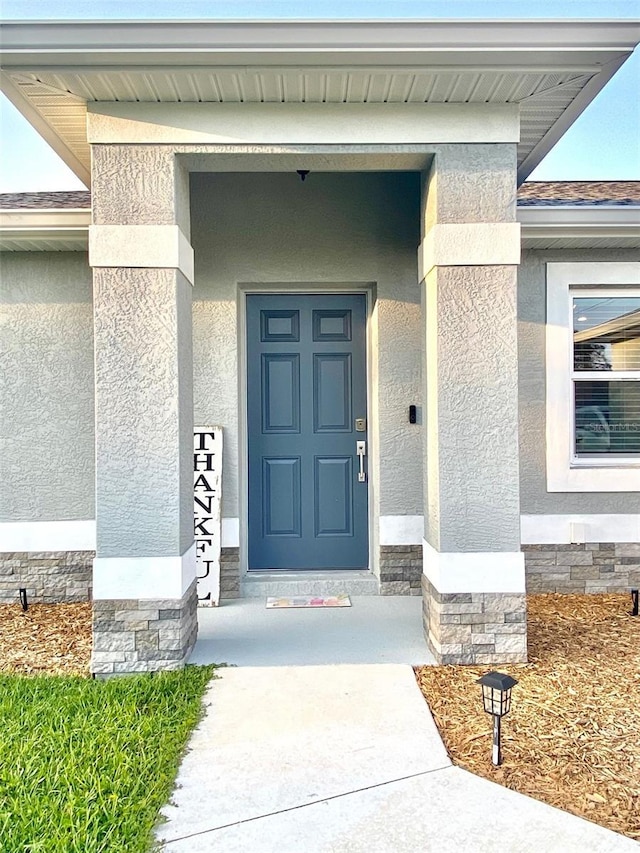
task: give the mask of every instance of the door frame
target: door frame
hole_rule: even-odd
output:
[[[238,349],[238,446],[239,526],[239,557],[241,582],[249,574],[256,576],[258,572],[250,573],[248,569],[248,438],[247,371],[248,351],[247,328],[247,297],[252,294],[315,295],[364,294],[366,298],[366,316],[365,353],[367,399],[367,439],[368,443],[367,462],[369,572],[377,574],[378,562],[377,497],[379,493],[378,474],[378,451],[379,445],[377,407],[377,370],[372,356],[377,343],[377,330],[374,318],[376,303],[376,282],[301,282],[242,282],[237,285]],[[301,571],[300,580],[305,575]]]

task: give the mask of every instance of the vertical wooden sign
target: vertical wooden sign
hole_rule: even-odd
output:
[[[221,427],[194,427],[194,533],[196,552],[196,561],[198,604],[202,606],[218,606],[220,597],[221,508],[223,435]]]

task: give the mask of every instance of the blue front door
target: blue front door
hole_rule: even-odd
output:
[[[367,467],[366,396],[366,297],[362,294],[320,295],[248,295],[247,306],[248,419],[249,502],[248,507],[249,570],[363,569],[368,567],[368,504]]]

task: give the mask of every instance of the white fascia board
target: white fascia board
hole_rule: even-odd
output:
[[[551,205],[547,206],[537,205],[518,207],[516,217],[521,224],[524,232],[530,229],[533,234],[536,227],[561,226],[598,226],[637,225],[640,221],[640,206],[568,205]]]
[[[44,231],[48,229],[59,231],[63,230],[86,231],[91,223],[91,210],[86,208],[78,209],[8,209],[0,210],[0,232],[17,232]]]
[[[18,209],[14,210],[0,210],[0,252],[8,248],[15,251],[17,247],[29,252],[38,246],[48,250],[51,246],[59,244],[66,251],[70,240],[75,241],[73,245],[87,245],[89,228],[91,220],[91,211],[87,209],[73,209],[55,210],[35,209],[31,210]]]
[[[570,54],[579,62],[590,56],[605,63],[621,53],[630,53],[640,40],[640,24],[634,21],[578,20],[555,21],[535,20],[427,20],[205,21],[143,21],[6,21],[0,27],[5,67],[33,63],[59,65],[73,55],[94,65],[98,53],[102,64],[121,64],[125,55],[130,64],[147,64],[161,55],[168,64],[182,64],[187,56],[205,55],[207,64],[228,63],[230,55],[246,58],[260,55],[277,60],[284,55],[310,60],[334,54],[357,62],[367,55],[382,57],[431,56],[445,64],[454,56],[473,63],[483,53],[484,64],[502,64],[526,57],[537,64],[561,53]]]
[[[632,238],[637,237],[640,242],[640,207],[571,206],[555,207],[532,207],[518,208],[516,217],[521,226],[522,240],[538,240],[582,238]]]

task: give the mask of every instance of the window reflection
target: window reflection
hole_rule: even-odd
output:
[[[576,297],[573,301],[574,331],[573,341],[575,436],[575,451],[578,456],[602,455],[623,456],[640,453],[640,297],[600,296],[595,298]],[[604,381],[596,375],[606,370],[611,377]]]

